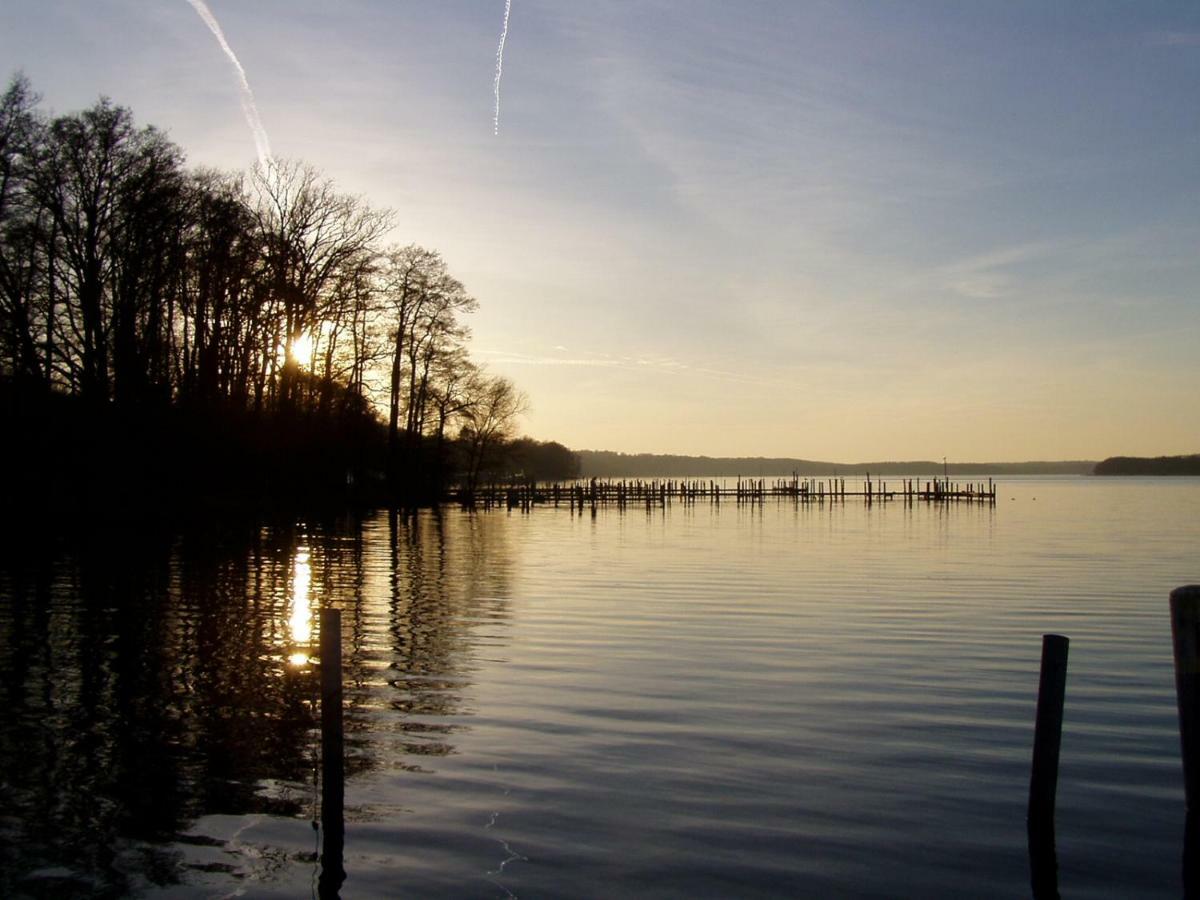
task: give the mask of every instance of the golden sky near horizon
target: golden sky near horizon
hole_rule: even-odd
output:
[[[1029,3],[854,5],[781,2],[592,4],[513,0],[499,96],[494,74],[505,3],[384,4],[374,0],[337,8],[312,1],[208,4],[252,91],[263,134],[253,134],[243,114],[243,85],[225,50],[191,4],[13,0],[0,15],[0,56],[26,73],[50,110],[77,110],[104,93],[170,133],[197,165],[248,168],[267,133],[273,153],[315,162],[345,189],[396,211],[395,241],[435,247],[481,304],[472,324],[474,358],[515,380],[531,399],[526,431],[580,449],[827,459],[1067,459],[1200,452],[1200,253],[1200,122],[1193,114],[1200,75],[1200,7],[1172,3],[1056,5]]]

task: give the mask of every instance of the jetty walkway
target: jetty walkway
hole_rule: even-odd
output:
[[[488,508],[529,509],[536,505],[566,506],[572,509],[611,507],[622,509],[631,507],[664,508],[671,504],[722,503],[763,503],[769,499],[808,504],[859,502],[870,504],[887,502],[996,504],[996,487],[993,481],[961,483],[935,478],[927,480],[902,478],[892,482],[871,480],[870,475],[848,487],[844,478],[737,479],[732,483],[728,480],[635,480],[593,479],[541,484],[532,482],[481,487],[472,492],[461,489],[452,492],[451,499],[467,506]]]

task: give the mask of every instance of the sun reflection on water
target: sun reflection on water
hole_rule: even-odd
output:
[[[311,644],[312,635],[311,580],[311,570],[308,550],[303,548],[297,551],[294,563],[291,587],[291,609],[289,619],[290,638],[293,645],[303,646]],[[290,664],[297,666],[307,665],[311,660],[307,651],[296,649],[288,658]]]

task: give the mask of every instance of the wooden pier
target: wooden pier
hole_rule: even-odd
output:
[[[451,499],[469,507],[520,509],[527,510],[536,505],[565,506],[572,510],[597,509],[602,507],[629,508],[665,508],[673,504],[721,503],[748,504],[787,500],[799,504],[843,504],[851,500],[867,504],[899,502],[940,504],[945,503],[996,504],[996,487],[993,481],[960,483],[936,478],[928,480],[901,478],[892,482],[872,480],[869,475],[859,483],[852,482],[848,490],[845,478],[736,479],[731,485],[730,480],[637,480],[589,479],[564,483],[491,485],[477,489],[473,494],[463,490],[452,492]]]

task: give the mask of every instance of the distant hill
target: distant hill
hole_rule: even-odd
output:
[[[1126,475],[1179,476],[1200,476],[1200,454],[1168,456],[1150,458],[1138,457],[1111,457],[1096,464],[1093,474],[1111,476]]]
[[[765,477],[786,476],[796,473],[813,476],[859,476],[869,471],[873,475],[930,475],[943,473],[943,464],[939,461],[880,461],[849,464],[791,458],[685,456],[661,454],[627,454],[609,451],[579,450],[582,477],[669,477],[750,476]],[[951,476],[978,475],[1027,475],[1032,474],[1089,475],[1097,465],[1095,461],[1031,461],[1010,463],[984,462],[949,463],[948,471]]]

